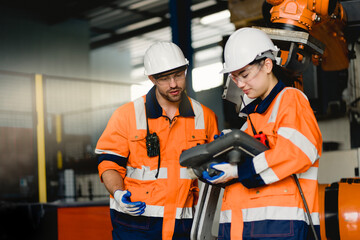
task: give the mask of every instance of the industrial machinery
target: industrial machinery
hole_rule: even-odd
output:
[[[319,184],[319,195],[320,217],[320,230],[322,239],[340,239],[342,240],[359,239],[360,235],[360,205],[359,201],[360,195],[360,178],[345,178],[340,180],[340,182],[333,183],[328,185],[324,184]]]
[[[320,51],[304,42],[289,38],[295,35],[283,33],[270,34],[274,41],[280,40],[288,42],[292,45],[288,49],[280,46],[283,60],[282,65],[294,71],[302,72],[305,69],[297,67],[298,63],[294,66],[292,64],[293,61],[302,63],[312,61],[313,64],[317,65],[321,64],[322,69],[327,70],[339,70],[348,68],[349,64],[347,44],[344,34],[344,30],[346,22],[346,16],[342,4],[336,0],[323,1],[287,0],[279,1],[271,0],[267,0],[267,3],[271,4],[270,17],[271,25],[279,29],[288,29],[294,31],[294,34],[301,32],[307,33],[315,39],[321,40],[325,47],[324,52]],[[280,38],[275,38],[276,34]],[[308,50],[306,44],[310,47]]]

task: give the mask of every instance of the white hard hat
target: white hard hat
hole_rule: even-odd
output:
[[[157,42],[149,47],[146,52],[144,58],[145,75],[152,75],[160,73],[174,69],[189,64],[188,60],[184,57],[183,53],[179,47],[175,44],[171,42]]]
[[[262,57],[269,57],[275,60],[276,54],[279,50],[273,43],[267,34],[263,31],[259,29],[246,27],[238,30],[231,34],[231,35],[226,43],[224,51],[224,57],[225,61],[223,69],[220,73],[228,73],[240,69],[244,67],[253,61]]]

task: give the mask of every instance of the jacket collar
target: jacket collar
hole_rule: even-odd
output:
[[[279,92],[280,92],[286,87],[284,83],[280,81],[278,81],[278,82],[271,91],[267,97],[263,100],[260,99],[262,98],[258,98],[250,103],[241,110],[241,112],[246,114],[255,113],[259,113],[261,114],[265,112],[268,108]]]
[[[163,109],[161,107],[156,98],[156,94],[155,92],[156,88],[157,87],[153,86],[146,95],[146,105],[147,113],[149,118],[158,118],[162,116]],[[179,106],[179,115],[185,117],[194,117],[195,115],[189,99],[185,93],[183,93],[181,99]]]

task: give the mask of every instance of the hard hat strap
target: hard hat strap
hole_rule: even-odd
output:
[[[267,51],[262,53],[256,56],[255,60],[258,60],[266,58],[270,58],[272,60],[276,60],[275,56],[271,50],[269,50]]]

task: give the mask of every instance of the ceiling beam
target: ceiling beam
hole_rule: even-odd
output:
[[[162,18],[162,21],[145,27],[130,31],[123,33],[117,34],[112,30],[108,30],[108,33],[110,33],[110,37],[99,40],[94,41],[90,43],[90,49],[96,49],[102,47],[122,41],[147,33],[163,28],[170,26],[170,19]],[[228,5],[227,1],[218,1],[217,4],[197,10],[192,13],[192,19],[206,16],[224,10],[228,9]],[[101,31],[106,32],[104,29]]]
[[[170,20],[162,20],[161,22],[157,23],[141,28],[124,33],[120,34],[112,34],[110,37],[103,39],[97,41],[91,42],[90,47],[92,49],[96,49],[102,47],[122,41],[147,33],[163,28],[168,27],[170,24]]]

